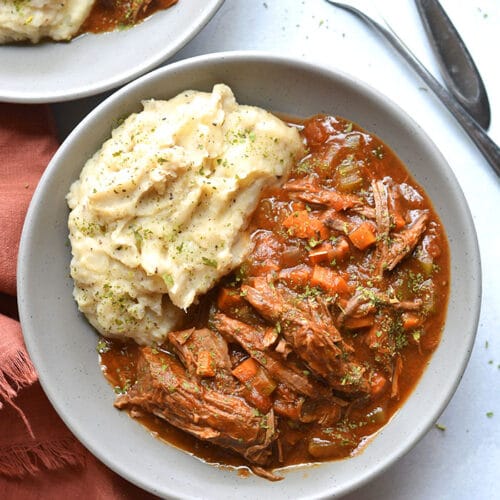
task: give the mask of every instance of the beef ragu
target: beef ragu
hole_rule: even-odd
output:
[[[98,33],[127,28],[132,26],[150,16],[156,12],[167,8],[175,4],[179,0],[96,0],[96,1],[88,17],[80,29],[80,34],[89,32]]]
[[[412,391],[440,339],[446,311],[449,283],[449,252],[444,230],[426,195],[387,146],[349,121],[328,116],[315,116],[298,124],[308,150],[283,186],[263,193],[250,225],[254,248],[244,263],[192,308],[183,330],[171,332],[165,345],[144,347],[101,339],[99,347],[103,369],[118,394],[115,407],[127,410],[160,437],[214,463],[248,467],[261,476],[274,480],[281,478],[274,470],[286,466],[348,457],[361,451],[369,439],[387,422]]]

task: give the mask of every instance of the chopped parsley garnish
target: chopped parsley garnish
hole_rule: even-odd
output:
[[[210,267],[217,268],[218,265],[216,260],[215,259],[211,259],[204,257],[202,257],[202,261],[205,265]]]
[[[174,284],[174,280],[171,274],[169,273],[164,273],[162,276],[163,280],[168,287],[172,287]]]
[[[96,349],[99,354],[103,354],[108,352],[111,348],[106,340],[102,339],[100,339],[97,344]]]
[[[353,128],[353,124],[354,123],[350,122],[346,124],[343,131],[344,133],[348,133],[352,132]]]
[[[311,238],[308,240],[308,244],[311,249],[317,247],[321,242],[322,241],[315,238]]]

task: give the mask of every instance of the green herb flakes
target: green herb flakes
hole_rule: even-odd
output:
[[[171,274],[169,273],[164,273],[162,276],[163,280],[167,286],[168,287],[173,287],[174,285],[174,280]]]
[[[109,345],[107,341],[101,338],[98,342],[96,348],[96,349],[99,354],[103,354],[108,352],[111,348]]]
[[[210,259],[206,257],[202,257],[202,261],[204,265],[215,268],[219,267],[218,266],[217,261],[214,259]]]

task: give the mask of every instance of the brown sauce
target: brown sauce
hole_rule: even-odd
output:
[[[177,3],[178,0],[151,0],[151,2],[137,2],[137,0],[96,0],[96,1],[88,17],[82,25],[79,33],[102,33],[130,27],[140,22],[154,14],[155,12],[166,9]],[[134,7],[141,3],[145,5],[140,8]]]
[[[336,229],[331,240],[348,242],[347,256],[336,259],[319,260],[315,250],[324,242],[296,237],[296,233],[284,231],[291,212],[324,218],[324,208],[319,210],[317,204],[290,198],[290,191],[275,187],[264,192],[250,222],[255,248],[240,269],[228,277],[193,309],[190,322],[185,327],[206,327],[209,308],[220,310],[246,323],[259,325],[266,323],[247,305],[237,307],[221,302],[219,293],[222,288],[238,290],[242,284],[256,276],[274,273],[277,277],[284,270],[307,268],[309,273],[318,266],[331,269],[347,283],[349,290],[344,298],[339,291],[331,305],[333,316],[338,319],[348,301],[356,292],[369,294],[378,289],[393,293],[394,301],[400,303],[420,301],[421,307],[416,311],[392,310],[375,297],[369,318],[372,324],[359,327],[347,327],[347,318],[339,329],[353,351],[351,359],[385,381],[380,391],[371,377],[369,397],[357,397],[355,385],[352,394],[336,390],[335,395],[347,401],[337,422],[325,426],[317,422],[302,424],[287,418],[278,418],[279,440],[282,453],[275,452],[267,469],[348,457],[361,451],[373,435],[387,423],[408,397],[420,378],[440,340],[445,320],[449,290],[449,249],[443,227],[427,196],[392,151],[376,137],[342,118],[318,116],[297,123],[308,148],[308,155],[297,164],[290,177],[293,182],[313,179],[323,187],[342,189],[350,195],[365,196],[374,204],[370,190],[376,181],[383,180],[387,186],[402,185],[394,190],[407,196],[398,196],[391,209],[391,223],[403,227],[393,231],[404,231],[408,221],[398,221],[398,214],[416,218],[420,210],[428,214],[426,229],[419,242],[391,272],[384,271],[376,283],[370,273],[375,243],[367,249],[358,249],[350,239],[353,231],[346,228],[345,234]],[[249,464],[236,453],[197,439],[154,416],[142,415],[137,419],[156,436],[210,463],[244,467]],[[100,360],[105,375],[117,393],[126,392],[136,379],[137,345],[101,339]],[[310,273],[305,282],[299,283],[282,278],[290,288],[303,294],[304,299],[326,292],[320,287],[311,285]],[[292,354],[288,359],[296,367],[308,372],[308,367]],[[233,359],[243,360],[240,347],[231,347]],[[339,176],[339,165],[347,166],[348,182]],[[356,224],[364,223],[365,219],[360,217]],[[346,379],[346,385],[357,382]]]

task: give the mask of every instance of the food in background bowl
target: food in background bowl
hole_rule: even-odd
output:
[[[222,4],[223,0],[182,0],[171,7],[157,11],[145,21],[137,24],[131,29],[116,29],[101,36],[88,34],[74,37],[70,43],[6,44],[0,48],[0,101],[24,103],[45,103],[79,99],[121,86],[158,66],[177,51],[201,30]],[[150,3],[151,7],[160,5],[157,1]],[[6,2],[0,0],[0,7]],[[89,27],[85,31],[94,31]]]
[[[3,0],[0,4],[0,44],[9,42],[28,41],[36,43],[43,39],[48,38],[58,41],[69,40],[76,35],[85,32],[100,32],[130,26],[150,15],[157,10],[166,8],[174,4],[178,0]]]
[[[448,296],[449,258],[445,232],[427,197],[392,152],[381,141],[345,119],[319,115],[290,126],[262,109],[237,105],[228,86],[216,84],[212,94],[187,91],[168,101],[145,101],[143,111],[128,118],[88,162],[67,196],[71,210],[69,224],[73,255],[71,267],[76,300],[92,324],[105,336],[143,344],[99,341],[103,370],[119,395],[115,404],[176,444],[183,439],[168,424],[214,446],[201,449],[196,440],[184,441],[184,448],[213,462],[245,466],[271,481],[281,478],[271,470],[286,466],[347,457],[361,451],[368,440],[388,421],[416,384],[442,333]]]
[[[0,43],[28,40],[33,43],[37,43],[43,38],[51,38],[55,40],[67,40],[77,33],[81,25],[87,17],[93,6],[94,0],[5,0],[0,3]]]
[[[93,8],[84,22],[81,27],[80,33],[99,33],[121,29],[127,29],[140,22],[160,10],[164,10],[176,4],[179,0],[95,0]]]

